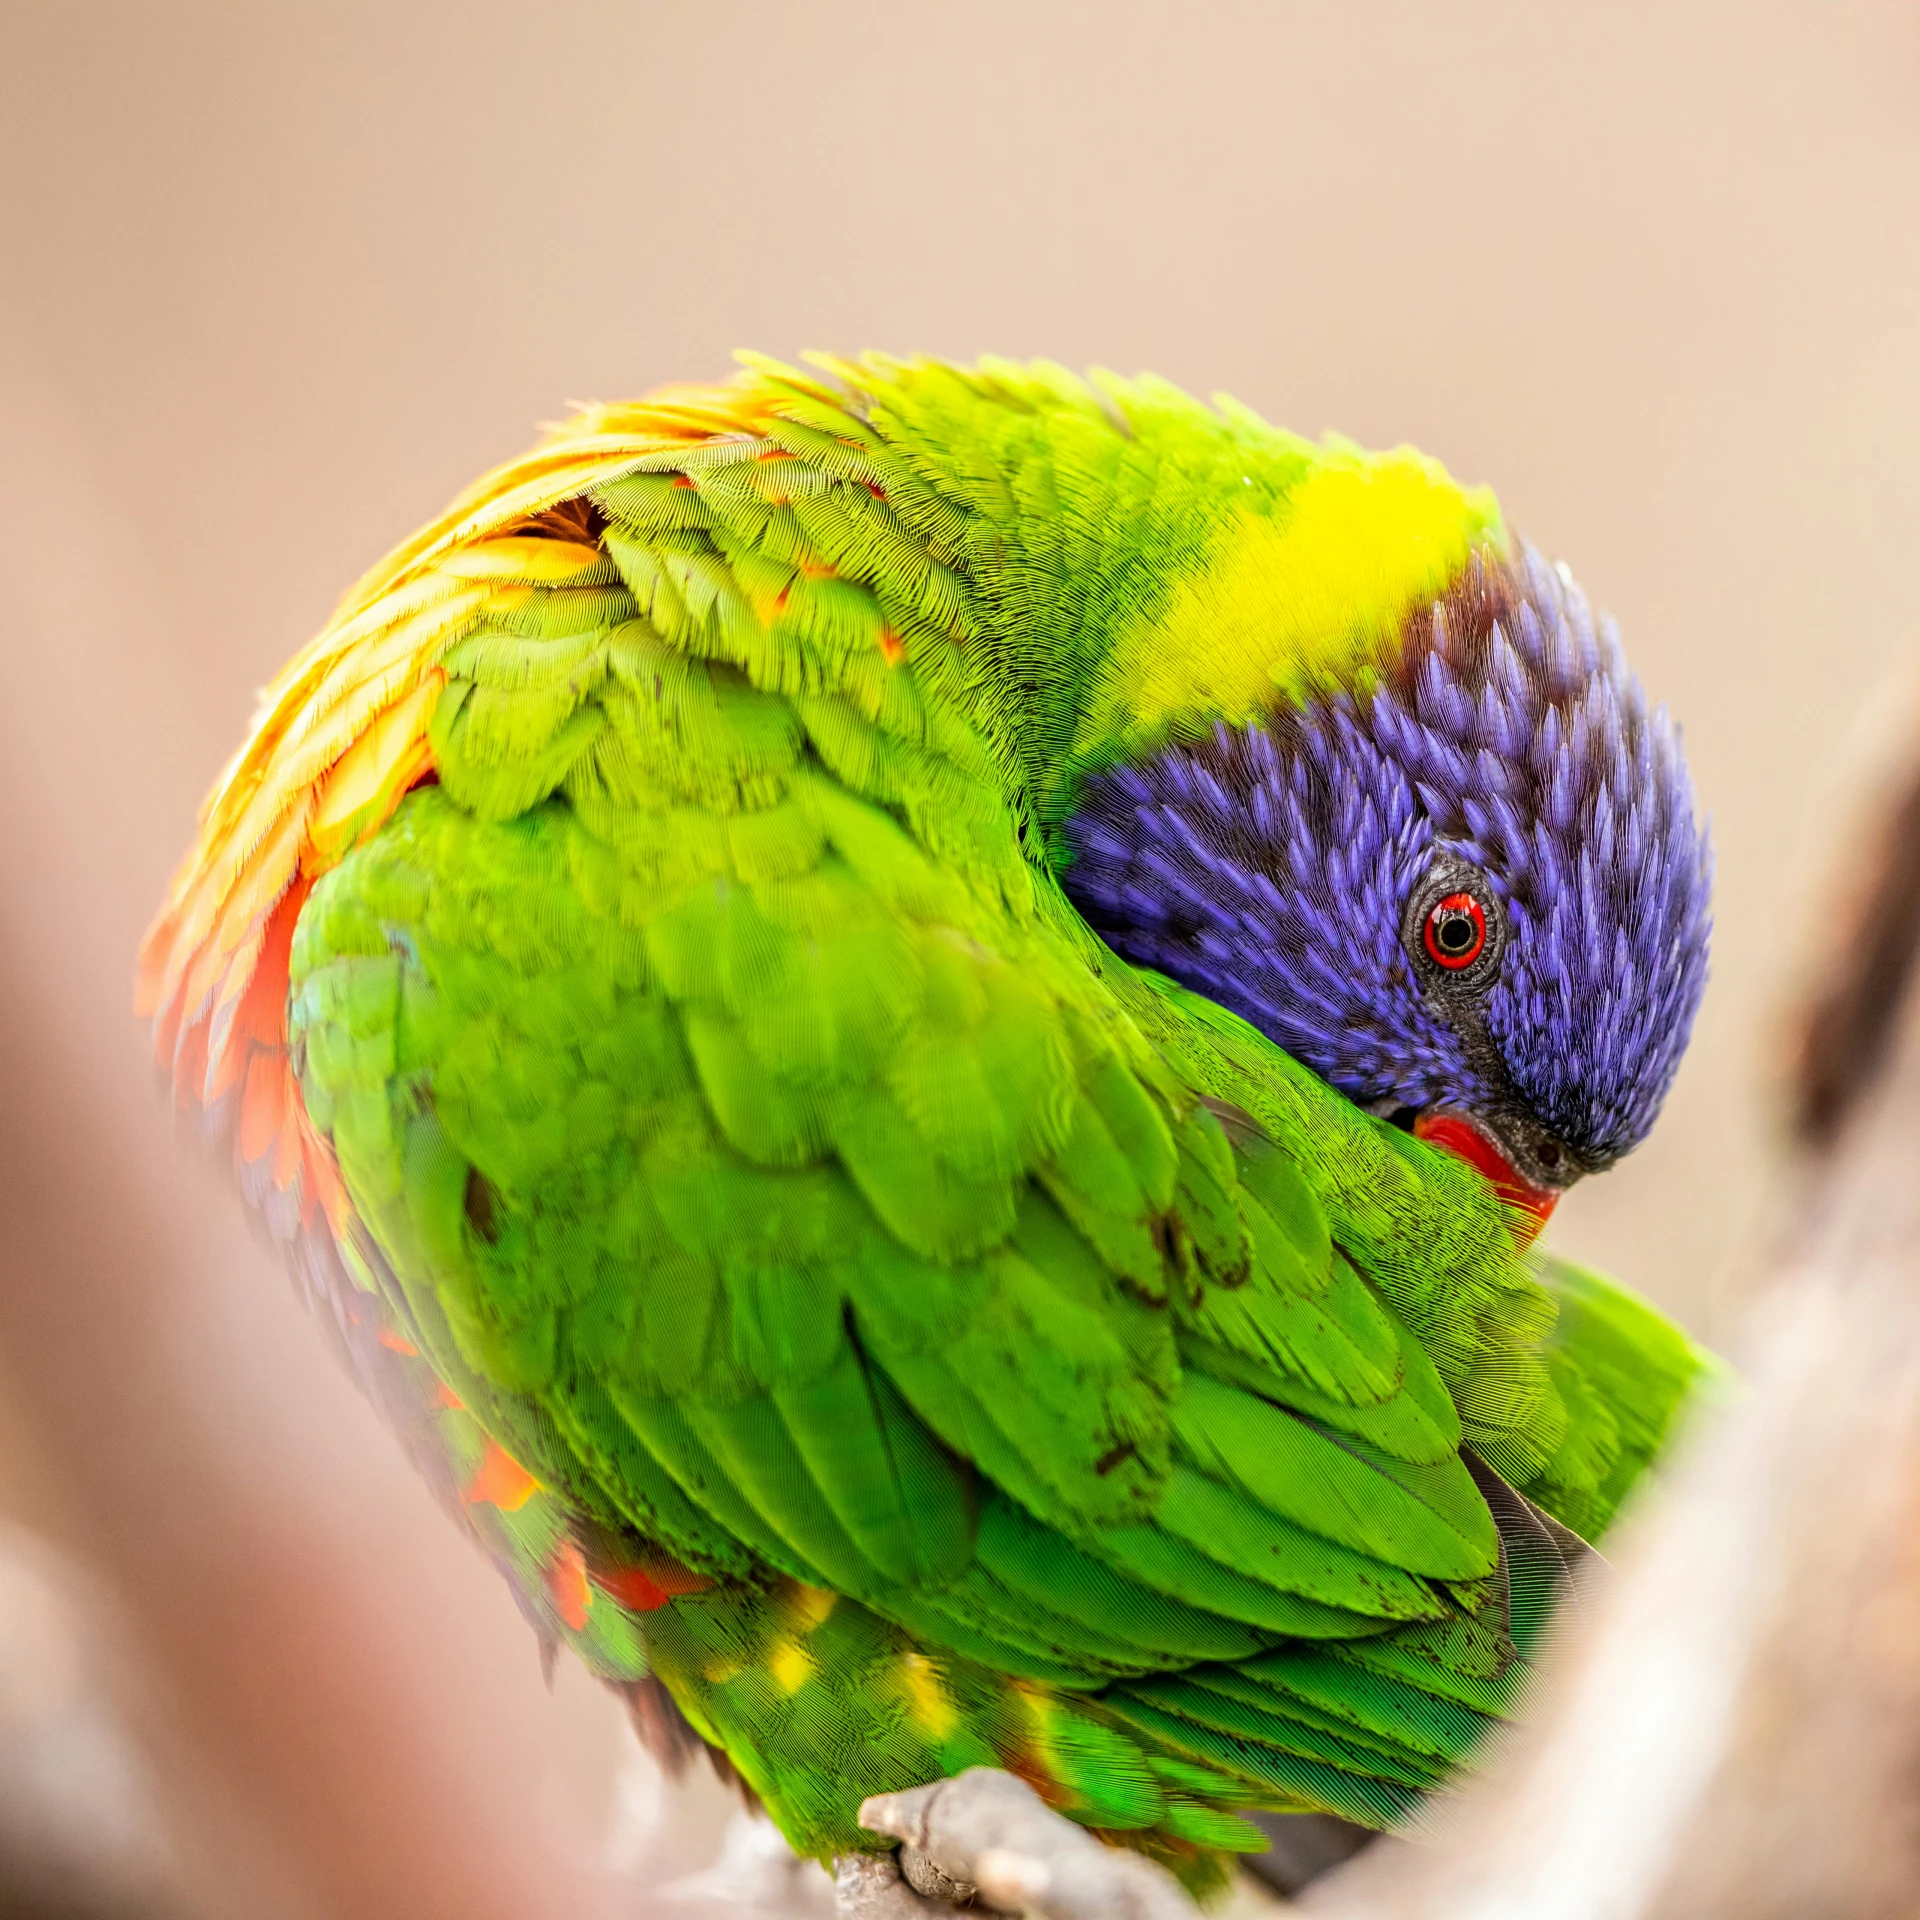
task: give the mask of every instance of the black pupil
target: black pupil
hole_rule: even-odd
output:
[[[1462,954],[1472,946],[1475,935],[1474,923],[1468,913],[1455,909],[1443,913],[1437,932],[1437,943],[1444,952],[1450,955]]]

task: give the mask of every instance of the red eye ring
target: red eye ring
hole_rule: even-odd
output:
[[[1486,944],[1486,917],[1483,907],[1472,894],[1463,892],[1446,895],[1430,910],[1423,927],[1424,950],[1436,965],[1455,973],[1470,966],[1481,956]]]

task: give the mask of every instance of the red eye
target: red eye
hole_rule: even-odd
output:
[[[1486,920],[1483,908],[1471,894],[1462,892],[1446,896],[1433,907],[1426,920],[1423,935],[1426,952],[1436,964],[1450,971],[1458,971],[1471,965],[1483,952],[1486,942]]]

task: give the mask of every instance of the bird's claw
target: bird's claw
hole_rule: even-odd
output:
[[[864,1829],[902,1842],[897,1856],[847,1856],[836,1874],[843,1920],[902,1920],[974,1904],[1042,1920],[1193,1920],[1195,1909],[1170,1877],[1139,1855],[1105,1846],[1082,1828],[1049,1809],[1026,1783],[1003,1771],[978,1767],[951,1779],[865,1801],[858,1815]]]
[[[835,1920],[933,1920],[933,1916],[954,1910],[922,1898],[904,1878],[893,1853],[843,1855],[834,1862]]]

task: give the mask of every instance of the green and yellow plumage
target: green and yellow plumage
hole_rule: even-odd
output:
[[[1658,1443],[1698,1361],[1652,1313],[1601,1281],[1520,1252],[1493,1192],[1467,1168],[1362,1112],[1236,1017],[1107,951],[1061,892],[1062,830],[1079,780],[1148,747],[1376,673],[1414,609],[1505,540],[1494,505],[1415,456],[1310,444],[1156,384],[871,359],[814,377],[756,360],[735,385],[586,413],[476,490],[367,580],[277,685],[148,944],[148,998],[183,1094],[233,1116],[244,1177],[301,1256],[374,1391],[547,1631],[618,1683],[653,1677],[808,1852],[856,1849],[860,1798],[983,1763],[1013,1767],[1075,1819],[1148,1847],[1203,1880],[1218,1852],[1262,1844],[1236,1809],[1318,1807],[1377,1825],[1400,1817],[1510,1705],[1539,1609],[1526,1524],[1503,1526],[1463,1454],[1592,1538]]]

